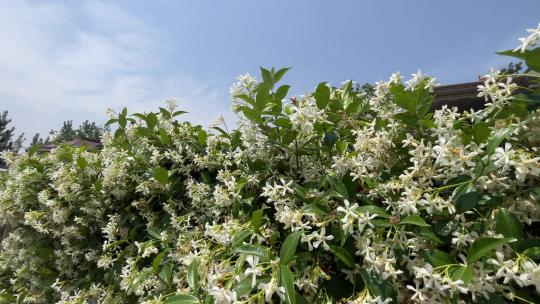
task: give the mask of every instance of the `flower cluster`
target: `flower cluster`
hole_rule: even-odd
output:
[[[434,79],[419,72],[404,82],[397,72],[387,81],[378,81],[370,94],[357,90],[351,80],[336,88],[321,82],[313,92],[286,102],[289,86],[277,85],[288,69],[261,69],[261,81],[246,74],[231,89],[233,108],[239,117],[237,129],[229,130],[221,119],[207,129],[180,120],[173,101],[157,112],[128,114],[127,109],[110,115],[111,132],[103,137],[103,150],[94,151],[63,145],[44,155],[33,149],[21,155],[3,154],[10,168],[7,176],[0,181],[0,225],[10,229],[0,246],[0,303],[216,303],[471,303],[540,302],[540,90],[538,86],[520,87],[514,81],[519,77],[491,71],[477,90],[487,106],[479,111],[461,111],[446,107],[432,111]],[[503,53],[524,59],[529,67],[528,79],[538,83],[540,52],[534,48],[539,32],[533,29],[517,50]]]

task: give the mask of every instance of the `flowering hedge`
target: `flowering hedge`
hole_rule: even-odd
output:
[[[284,102],[290,86],[277,84],[288,70],[263,70],[260,82],[246,74],[231,89],[234,111],[240,114],[237,129],[231,130],[221,121],[208,130],[176,119],[182,112],[175,109],[173,101],[155,113],[110,113],[114,132],[105,135],[101,152],[63,146],[43,155],[33,150],[21,155],[4,154],[10,164],[8,176],[0,183],[0,222],[11,229],[0,248],[0,300],[11,303],[280,303],[496,303],[540,301],[540,163],[540,89],[520,88],[512,82],[512,75],[491,72],[479,88],[479,96],[485,97],[487,108],[476,112],[444,108],[430,113],[436,79],[418,73],[403,84],[399,74],[377,84],[372,95],[356,92],[351,81],[338,88],[321,82],[313,93]],[[540,35],[540,28],[531,31],[517,50],[502,52],[525,60],[531,83],[539,83],[540,48],[533,48]]]

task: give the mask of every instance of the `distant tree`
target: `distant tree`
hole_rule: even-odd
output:
[[[512,62],[511,61],[508,65],[500,69],[501,73],[504,74],[517,74],[521,72],[523,68],[522,64],[524,63],[520,62],[516,62],[518,63]]]
[[[95,122],[91,122],[86,119],[78,128],[74,128],[72,120],[68,120],[63,122],[63,126],[57,131],[51,130],[50,134],[53,135],[53,142],[64,142],[78,139],[82,139],[96,141],[100,141],[105,129],[99,126]]]
[[[12,151],[16,152],[20,150],[22,146],[24,139],[24,133],[15,138],[15,127],[8,127],[12,120],[7,117],[9,111],[4,111],[0,116],[0,152],[5,151]],[[4,160],[0,159],[0,167],[5,167],[5,163]]]
[[[38,145],[40,146],[43,145],[50,143],[50,141],[49,137],[44,138],[40,137],[40,133],[36,133],[32,138],[29,147],[32,147]]]
[[[87,120],[85,120],[79,127],[76,131],[76,134],[77,138],[82,139],[97,141],[100,141],[100,139],[104,132],[104,129],[98,126],[95,122],[91,122]]]

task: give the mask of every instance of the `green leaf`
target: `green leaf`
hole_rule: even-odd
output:
[[[263,122],[260,114],[254,110],[246,107],[243,107],[242,110],[243,113],[246,118],[255,123],[261,123]]]
[[[161,235],[160,231],[156,228],[155,227],[151,227],[147,229],[149,235],[157,239],[161,239]]]
[[[192,261],[188,268],[187,279],[188,279],[188,283],[191,289],[196,293],[199,288],[199,282],[198,265],[197,261]]]
[[[27,295],[27,291],[23,292],[18,295],[16,304],[23,304],[25,299]]]
[[[509,134],[509,132],[505,129],[503,129],[503,130],[496,133],[495,134],[488,142],[486,150],[486,154],[488,155],[492,155],[497,147],[499,147],[502,142]]]
[[[274,77],[275,83],[279,82],[281,79],[285,74],[285,73],[291,69],[291,67],[286,67],[281,69],[276,72],[275,71]]]
[[[253,226],[254,230],[258,232],[262,223],[262,217],[264,212],[263,209],[259,209],[259,210],[254,211],[252,215],[251,224]]]
[[[262,245],[242,245],[235,248],[234,252],[237,254],[241,254],[252,255],[260,257],[261,259],[268,260],[269,258],[268,252],[266,248],[261,246]]]
[[[161,128],[160,127],[159,132],[160,138],[162,143],[166,145],[169,145],[170,143],[170,138],[165,129]]]
[[[417,102],[416,97],[413,92],[407,91],[403,85],[395,85],[390,88],[390,91],[394,97],[393,100],[396,104],[407,111],[412,114],[416,112]]]
[[[540,47],[538,47],[534,49],[526,52],[526,56],[525,61],[528,67],[537,72],[540,72]]]
[[[177,294],[167,297],[165,300],[165,304],[197,304],[201,302],[193,295],[185,293],[179,293],[181,294]]]
[[[378,207],[380,206],[370,205],[362,205],[364,206],[359,206],[357,210],[363,213],[365,213],[369,212],[370,215],[374,215],[375,214],[379,217],[384,218],[388,218],[389,216],[384,208]]]
[[[433,230],[432,227],[420,227],[419,230],[422,235],[428,240],[429,240],[438,245],[445,243]]]
[[[233,236],[232,243],[232,247],[234,248],[242,244],[244,240],[245,239],[254,233],[249,229],[244,229],[239,231]]]
[[[489,137],[491,133],[491,130],[486,123],[482,122],[476,124],[472,127],[473,135],[477,144],[480,144],[486,141]]]
[[[429,227],[430,225],[425,222],[419,215],[410,215],[401,220],[398,224],[403,225],[403,224],[407,224],[419,226],[424,227]]]
[[[155,113],[149,113],[146,117],[146,121],[147,127],[151,130],[157,125],[158,119]]]
[[[171,118],[171,114],[170,111],[162,107],[159,107],[159,109],[162,115],[165,119],[169,119]],[[139,117],[138,113],[134,114],[132,115],[135,116]],[[146,117],[144,117],[145,121],[147,120]],[[156,121],[157,123],[157,118]],[[147,122],[148,124],[148,121]]]
[[[540,247],[540,238],[531,238],[533,239],[519,240],[517,241],[514,246],[516,251],[520,253],[523,253],[526,249],[534,247]]]
[[[291,261],[295,254],[299,239],[302,233],[301,231],[297,231],[288,235],[283,244],[281,247],[280,254],[280,262],[282,265],[286,265]]]
[[[81,156],[78,156],[77,159],[77,164],[80,169],[83,170],[87,167],[87,162],[85,158]]]
[[[286,96],[290,88],[290,86],[288,85],[282,85],[277,89],[275,94],[274,95],[274,100],[277,102],[281,102]]]
[[[163,259],[168,253],[170,249],[171,248],[166,248],[156,256],[153,261],[152,264],[153,269],[155,273],[157,273],[159,269],[160,264]]]
[[[190,112],[184,111],[178,110],[180,111],[175,111],[172,115],[172,117],[175,117],[182,114],[186,114]]]
[[[437,249],[435,249],[430,252],[427,253],[427,256],[430,263],[435,267],[439,267],[451,264],[455,264],[456,263],[455,259],[445,252]]]
[[[264,84],[270,89],[273,89],[275,82],[274,75],[268,70],[262,67],[260,67],[261,73],[263,80]]]
[[[339,139],[336,143],[336,148],[337,150],[340,154],[341,155],[347,150],[348,144],[346,141],[339,141]]]
[[[198,142],[202,145],[206,145],[207,140],[208,136],[208,134],[204,129],[203,131],[202,129],[198,131],[197,138]]]
[[[294,286],[293,276],[290,270],[287,266],[282,264],[280,267],[281,286],[284,287],[285,291],[285,303],[290,304],[296,304],[296,292]]]
[[[252,278],[251,276],[245,278],[236,284],[236,286],[235,290],[238,298],[240,298],[246,296],[250,294],[253,288],[252,287]]]
[[[496,54],[513,57],[523,60],[525,60],[526,56],[525,53],[521,53],[520,51],[507,50],[505,51],[496,52]]]
[[[535,260],[539,260],[540,258],[540,247],[531,247],[526,249],[525,249],[522,254],[523,254],[530,258]]]
[[[330,250],[338,259],[344,263],[347,267],[352,268],[354,267],[354,260],[350,253],[345,249],[341,247],[335,246],[330,246]]]
[[[321,82],[317,87],[314,93],[313,94],[314,99],[315,97],[317,107],[320,109],[324,109],[328,105],[330,98],[330,88],[328,87],[326,82]]]
[[[172,275],[173,271],[172,270],[173,268],[171,264],[169,263],[168,263],[163,266],[161,271],[158,276],[159,276],[160,279],[169,286],[172,284]]]
[[[164,185],[167,185],[169,179],[168,170],[162,167],[158,167],[153,169],[153,177],[159,182]]]
[[[324,208],[326,206],[321,206],[314,203],[308,205],[303,208],[303,213],[306,214],[311,214],[315,215],[326,216],[330,214],[330,212]]]
[[[522,224],[515,214],[514,214],[507,209],[503,208],[498,210],[496,217],[496,231],[501,234],[505,237],[510,238],[515,238],[519,240],[524,238],[524,233]]]
[[[286,117],[280,117],[275,120],[274,119],[274,124],[277,126],[284,128],[291,128],[292,124],[290,120]]]
[[[339,179],[329,175],[327,175],[327,179],[331,186],[332,190],[333,190],[345,199],[348,198],[348,191],[344,183]]]
[[[270,89],[267,85],[263,84],[260,84],[257,91],[255,102],[255,110],[260,111],[264,110],[267,104],[270,100]]]
[[[456,267],[452,267],[451,275],[450,276],[453,281],[463,280],[464,284],[468,284],[472,281],[473,275],[473,271],[469,267],[462,265]]]
[[[476,240],[469,248],[467,256],[467,263],[473,263],[489,253],[490,251],[495,249],[501,246],[511,240],[511,238],[499,238],[485,237],[481,237]]]
[[[3,303],[12,303],[16,302],[16,297],[8,293],[0,293],[0,302]]]
[[[457,196],[455,200],[456,211],[459,213],[462,213],[466,211],[471,210],[477,206],[481,198],[481,194],[475,191],[471,191]]]

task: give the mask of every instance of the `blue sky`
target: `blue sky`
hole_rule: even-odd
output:
[[[493,52],[515,47],[527,28],[536,27],[540,19],[540,0],[504,1],[427,1],[318,1],[314,0],[278,1],[126,1],[16,1],[0,0],[0,82],[0,110],[8,110],[18,131],[24,131],[29,139],[35,132],[45,133],[69,119],[79,122],[87,118],[101,123],[106,120],[105,108],[121,109],[125,105],[131,110],[154,110],[168,97],[177,97],[181,108],[191,112],[186,118],[198,123],[207,124],[222,114],[229,120],[234,120],[229,104],[228,89],[238,75],[247,72],[257,75],[259,66],[294,67],[283,80],[293,86],[291,94],[302,94],[313,89],[320,80],[338,84],[349,78],[361,83],[385,79],[395,70],[407,75],[419,69],[438,78],[442,84],[472,81],[492,67],[499,67],[508,61]]]

